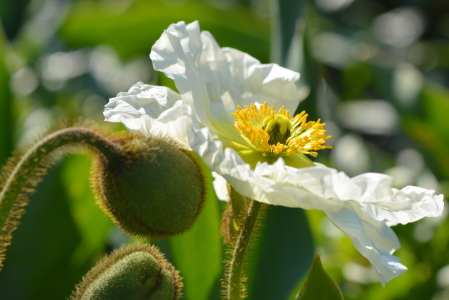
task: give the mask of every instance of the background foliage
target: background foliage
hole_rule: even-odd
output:
[[[102,109],[109,99],[138,81],[157,83],[173,87],[173,83],[153,71],[148,55],[153,44],[171,22],[200,20],[201,29],[211,31],[221,46],[233,47],[249,53],[265,63],[273,61],[301,72],[300,88],[304,99],[299,108],[326,122],[334,149],[320,154],[318,161],[353,175],[369,171],[382,172],[392,175],[398,188],[411,184],[434,189],[447,195],[449,191],[449,133],[447,129],[449,110],[449,2],[436,0],[317,0],[313,1],[219,0],[21,0],[0,2],[0,15],[3,29],[0,33],[0,164],[4,163],[15,145],[31,142],[37,134],[61,118],[88,118],[103,123]],[[249,269],[249,299],[293,299],[316,251],[320,254],[325,268],[338,283],[346,299],[448,299],[449,295],[449,223],[446,217],[427,219],[405,226],[395,226],[403,247],[396,253],[410,270],[382,288],[371,266],[355,249],[347,238],[334,228],[321,212],[272,207],[268,212],[267,225],[261,229],[258,246],[251,251],[253,267]],[[130,242],[96,206],[89,185],[89,156],[70,155],[52,169],[33,197],[9,250],[4,270],[0,274],[0,287],[3,299],[62,299],[68,297],[83,275],[108,251]],[[218,299],[224,249],[218,232],[223,203],[210,200],[197,225],[187,234],[157,243],[185,278],[185,295],[188,300]],[[115,124],[103,124],[117,131],[125,128]]]

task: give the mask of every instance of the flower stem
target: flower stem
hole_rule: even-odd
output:
[[[51,164],[50,154],[53,154],[57,150],[61,151],[64,147],[76,145],[77,146],[86,146],[100,154],[109,164],[113,164],[121,158],[122,148],[121,146],[110,141],[107,136],[93,129],[85,127],[73,127],[59,130],[52,133],[39,140],[23,153],[19,153],[12,157],[4,168],[0,179],[0,186],[2,190],[0,193],[0,227],[1,231],[0,238],[0,271],[2,267],[5,257],[6,247],[11,243],[12,233],[18,226],[18,221],[24,212],[24,208],[28,203],[28,197],[33,193],[35,188]]]
[[[242,228],[236,242],[235,248],[234,248],[230,265],[228,282],[227,293],[227,300],[240,300],[242,291],[242,272],[246,253],[251,240],[251,236],[254,228],[257,222],[259,214],[261,210],[265,205],[260,202],[253,200],[249,203],[248,213],[243,223]]]

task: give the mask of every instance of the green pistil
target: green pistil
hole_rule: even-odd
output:
[[[286,144],[287,139],[289,138],[292,127],[291,121],[285,116],[280,114],[275,114],[273,119],[271,116],[264,117],[262,129],[268,128],[268,133],[270,137],[268,141],[269,145],[275,145],[279,143]]]

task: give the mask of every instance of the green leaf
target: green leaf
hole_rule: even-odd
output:
[[[205,206],[192,230],[178,236],[169,239],[172,262],[177,269],[180,270],[184,285],[183,291],[186,299],[197,300],[207,300],[222,272],[222,265],[223,253],[220,232],[220,218],[219,203],[214,194],[206,200]]]
[[[21,23],[22,23],[27,11],[29,0],[18,0],[16,1],[0,1],[0,11],[1,21],[3,24],[4,30],[9,39],[13,40],[20,30]]]
[[[320,86],[319,84],[321,77],[319,66],[312,54],[312,49],[311,42],[314,36],[313,29],[314,24],[310,21],[313,20],[313,9],[308,9],[306,17],[305,15],[302,21],[305,25],[303,31],[297,33],[297,37],[294,39],[292,47],[293,49],[292,54],[290,55],[287,67],[300,73],[301,77],[298,83],[298,88],[305,97],[296,110],[295,114],[299,113],[304,110],[308,113],[310,120],[315,120],[322,117],[318,111],[317,104],[320,97]]]
[[[306,275],[313,259],[314,249],[313,240],[308,223],[303,210],[278,206],[269,206],[267,210],[267,216],[265,222],[261,229],[255,232],[256,240],[254,248],[250,248],[250,257],[249,268],[246,273],[248,278],[248,289],[249,299],[259,300],[286,299],[299,281]]]
[[[13,123],[11,110],[11,106],[12,98],[10,88],[10,75],[7,69],[5,64],[8,51],[10,51],[7,39],[4,35],[0,23],[0,108],[0,156],[0,166],[3,166],[7,159],[10,155],[13,148]]]
[[[205,5],[199,1],[188,1],[178,6],[169,5],[164,1],[156,1],[136,0],[127,10],[120,14],[114,13],[110,3],[106,6],[96,2],[79,1],[75,3],[61,32],[63,39],[71,46],[77,47],[84,46],[95,46],[105,44],[113,46],[123,58],[133,57],[139,55],[148,55],[154,42],[160,37],[164,30],[172,23],[183,21],[187,23],[198,20],[202,30],[210,31],[221,47],[233,47],[248,53],[264,61],[268,61],[269,35],[269,25],[252,13],[249,7],[236,4],[231,9],[221,10],[209,5]]]
[[[315,257],[307,279],[300,293],[297,298],[297,300],[314,300],[318,299],[323,300],[342,300],[344,299],[340,290],[337,284],[333,280],[326,272],[323,268],[321,262],[319,255],[317,254]]]
[[[61,179],[67,194],[70,205],[71,212],[77,228],[82,238],[74,252],[72,258],[73,263],[80,265],[87,264],[91,266],[95,264],[98,257],[102,255],[108,246],[109,234],[114,225],[111,219],[95,204],[96,200],[91,190],[91,183],[88,176],[91,164],[91,157],[87,155],[71,155],[64,159]]]
[[[445,87],[434,84],[427,84],[422,91],[421,100],[423,111],[424,116],[426,120],[431,126],[434,131],[441,139],[446,145],[449,145],[449,133],[447,129],[448,122],[449,102],[449,90]]]
[[[320,79],[319,72],[319,68],[311,52],[311,40],[313,36],[313,15],[314,11],[308,7],[308,0],[302,0],[291,1],[287,0],[276,0],[273,5],[278,5],[274,15],[272,24],[271,49],[271,62],[277,63],[287,68],[300,73],[301,77],[296,84],[300,92],[302,102],[298,107],[295,113],[296,114],[306,110],[311,120],[315,120],[321,117],[317,111],[317,104],[319,90],[318,83]]]
[[[447,154],[449,151],[449,134],[447,128],[447,112],[449,108],[449,90],[441,86],[429,83],[425,85],[421,92],[420,101],[420,115],[414,115],[410,114],[402,116],[403,126],[406,133],[418,142],[426,159],[427,164],[438,177],[445,178],[449,177],[449,158]]]
[[[286,67],[287,55],[290,49],[295,32],[297,21],[303,13],[307,0],[278,0],[273,2],[273,10],[279,12],[274,16],[271,43],[271,62],[277,63]]]
[[[52,0],[50,1],[30,1],[30,7],[24,8],[28,11],[32,11],[34,13],[27,13],[25,23],[20,29],[17,34],[14,41],[14,49],[19,53],[22,58],[31,64],[35,62],[53,39],[56,32],[65,21],[65,17],[70,9],[71,5],[70,1],[58,1]],[[51,10],[59,13],[47,14]]]

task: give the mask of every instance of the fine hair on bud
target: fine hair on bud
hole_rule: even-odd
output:
[[[102,157],[98,157],[92,168],[93,187],[96,192],[100,207],[105,211],[122,230],[131,235],[155,239],[159,239],[182,233],[191,228],[202,209],[204,201],[213,188],[210,172],[201,160],[191,151],[186,150],[177,142],[165,137],[153,137],[129,136],[118,141],[123,147],[124,156],[122,160],[111,165]]]
[[[72,293],[71,300],[104,300],[102,299],[115,300],[129,299],[138,300],[173,300],[180,299],[181,295],[181,289],[183,285],[179,273],[163,256],[156,247],[145,244],[135,244],[126,246],[117,250],[100,260],[98,264],[87,273],[83,278],[81,283],[77,285],[76,291]]]

